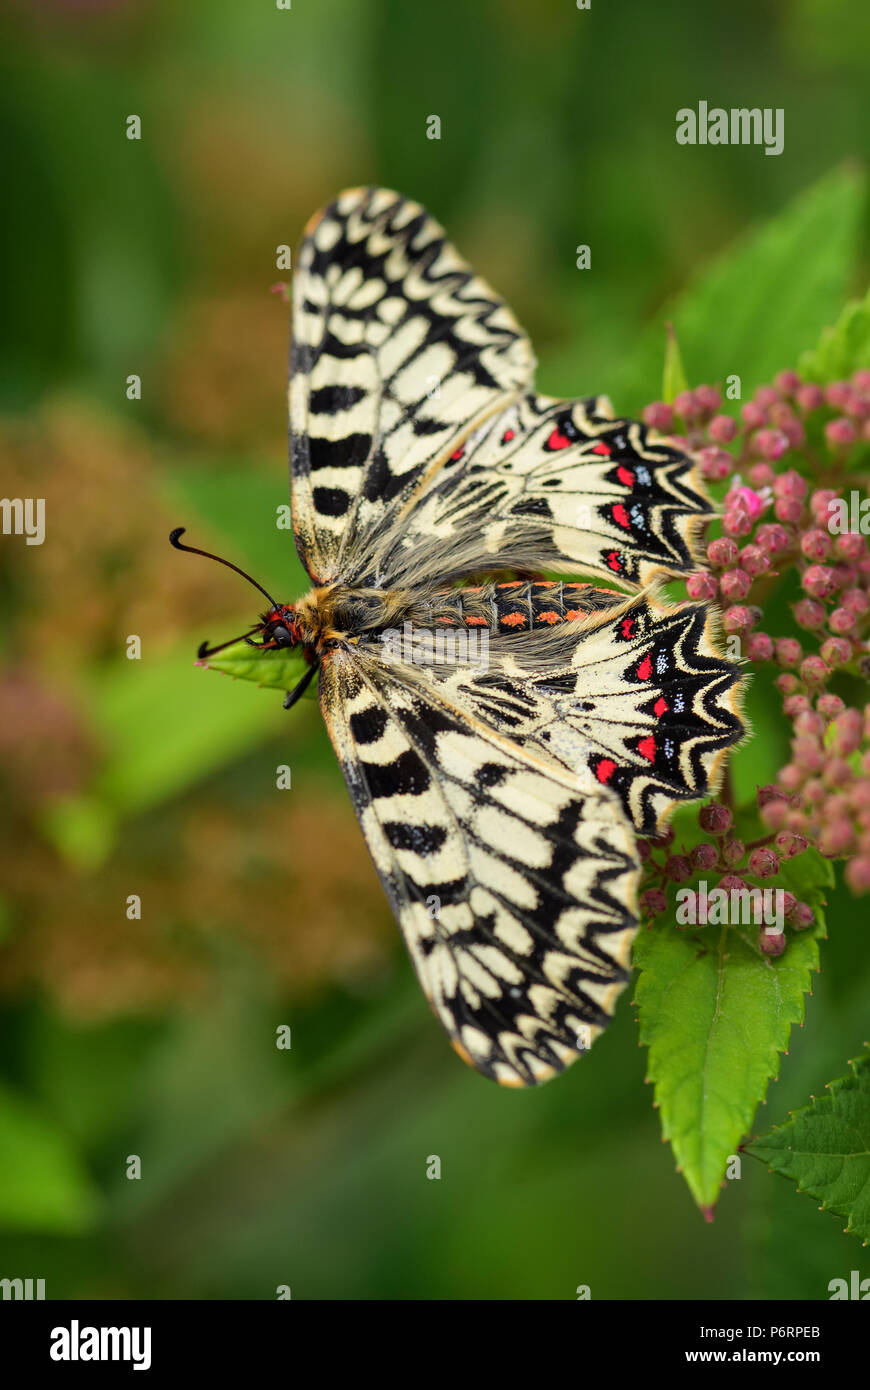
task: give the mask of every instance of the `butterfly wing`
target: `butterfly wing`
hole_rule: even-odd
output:
[[[574,620],[509,632],[497,631],[488,643],[486,663],[477,672],[455,662],[431,665],[425,674],[449,703],[462,707],[475,718],[508,730],[515,747],[555,759],[564,769],[616,791],[638,834],[656,834],[678,803],[702,798],[716,789],[725,755],[746,733],[741,714],[741,667],[721,656],[709,610],[702,604],[663,605],[649,592],[629,597],[590,587],[570,602],[581,606]],[[504,609],[509,621],[525,611],[528,592],[557,586],[522,585],[494,591],[497,617]]]
[[[413,508],[391,515],[391,524],[364,538],[367,546],[349,551],[348,581],[372,582],[372,555],[388,586],[413,586],[420,581],[420,556],[446,581],[484,569],[549,570],[571,574],[603,575],[632,589],[646,585],[659,573],[675,573],[695,569],[697,543],[711,509],[694,463],[672,443],[640,422],[616,417],[605,396],[571,403],[528,394],[476,429],[413,498]]]
[[[453,249],[440,226],[419,205],[387,190],[362,188],[343,193],[309,223],[297,260],[293,291],[294,308],[289,396],[291,474],[294,532],[301,559],[317,584],[338,577],[344,552],[372,553],[366,538],[378,529],[388,511],[395,512],[438,462],[448,457],[471,430],[530,386],[534,365],[530,344],[509,310]]]
[[[374,862],[405,938],[422,987],[460,1055],[486,1075],[508,1086],[544,1081],[586,1049],[608,1023],[628,976],[639,866],[633,834],[612,790],[594,783],[580,794],[576,777],[544,755],[517,749],[496,729],[454,704],[412,668],[389,670],[363,648],[330,651],[323,663],[320,681],[321,707]]]

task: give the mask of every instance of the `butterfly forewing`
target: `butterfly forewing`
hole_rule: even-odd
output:
[[[419,205],[386,190],[358,189],[344,193],[312,221],[300,249],[295,277],[290,387],[291,467],[294,529],[303,564],[319,583],[351,574],[341,556],[367,543],[389,512],[396,512],[433,465],[448,457],[475,426],[530,386],[534,365],[530,344],[505,304],[471,270],[446,239],[440,226]]]

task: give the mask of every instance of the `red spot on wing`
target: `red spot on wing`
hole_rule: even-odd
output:
[[[621,636],[626,639],[631,638],[634,634],[635,619],[630,617],[628,618],[624,618],[621,623]]]
[[[537,616],[539,621],[551,624],[557,623],[561,621],[561,616],[558,612],[551,610],[540,612]]]
[[[571,440],[556,427],[552,431],[547,440],[547,447],[552,450],[564,449],[570,445]]]
[[[606,556],[606,564],[611,570],[617,573],[623,572],[624,568],[624,561],[619,552],[611,551]]]
[[[502,438],[502,443],[506,444],[513,440],[515,436],[515,432],[511,429],[507,429]]]
[[[620,482],[627,487],[633,487],[636,482],[634,472],[621,464],[617,469],[617,476]]]
[[[619,503],[612,506],[612,515],[614,520],[623,528],[630,529],[631,523],[628,514],[624,505]]]
[[[455,450],[451,456],[451,460],[456,460],[460,459],[463,455],[465,451],[464,446]]]
[[[598,781],[605,784],[608,783],[617,769],[617,765],[612,759],[602,758],[598,762],[595,768],[595,773]]]
[[[656,715],[660,717],[667,711],[669,707],[664,697],[663,696],[658,699],[653,708]]]
[[[501,617],[500,621],[501,625],[505,627],[514,628],[525,625],[526,619],[524,615],[517,612],[513,612]]]
[[[638,745],[638,752],[651,763],[655,761],[656,753],[656,745],[654,737],[650,735],[640,741]]]
[[[652,671],[652,663],[650,654],[648,653],[639,664],[636,670],[637,677],[641,680],[647,680],[651,677]]]
[[[485,618],[477,616],[465,617],[466,626],[487,626]]]
[[[601,442],[592,447],[591,453],[592,452],[599,455],[609,456],[612,452],[610,448],[607,444]]]

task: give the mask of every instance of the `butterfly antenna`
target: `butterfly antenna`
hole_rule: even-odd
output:
[[[197,660],[203,661],[230,646],[242,641],[250,639],[254,633],[261,631],[262,625],[258,625],[247,632],[213,647],[209,647],[207,640],[202,642],[197,651]],[[258,646],[261,644],[253,643],[251,645]]]
[[[233,570],[255,587],[269,600],[273,607],[278,608],[277,601],[256,581],[248,574],[238,566],[231,562],[210,552],[181,543],[180,538],[185,532],[186,528],[182,527],[173,529],[169,537],[170,543],[177,549],[209,558]],[[251,631],[259,630],[255,628]]]

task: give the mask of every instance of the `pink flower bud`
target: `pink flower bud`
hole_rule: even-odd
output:
[[[727,609],[723,616],[723,625],[727,633],[747,633],[753,624],[753,615],[749,608],[744,605],[735,605]]]
[[[793,763],[789,763],[780,770],[779,777],[780,782],[785,789],[790,792],[798,790],[805,779],[803,771]]]
[[[740,554],[740,565],[750,576],[755,577],[766,572],[770,567],[770,556],[760,545],[750,545],[744,546]]]
[[[680,854],[668,858],[665,864],[665,873],[672,882],[681,883],[692,877],[693,870],[689,858]]]
[[[689,576],[686,582],[687,591],[690,597],[697,600],[710,601],[716,597],[718,589],[717,581],[713,575],[706,571],[699,571]]]
[[[804,501],[808,489],[806,480],[793,469],[789,469],[776,478],[773,485],[774,496],[782,498],[789,497]]]
[[[839,636],[843,636],[852,632],[856,624],[856,615],[844,607],[839,607],[831,613],[829,620],[829,626],[832,632]]]
[[[786,948],[786,936],[782,933],[771,933],[762,927],[758,935],[758,945],[763,954],[772,957],[777,957],[783,954]]]
[[[721,877],[717,886],[727,893],[734,891],[740,892],[746,889],[747,885],[744,879],[734,874],[726,874]]]
[[[862,615],[870,609],[870,598],[865,590],[857,588],[850,588],[842,596],[842,606],[855,615]]]
[[[699,406],[693,391],[689,390],[677,394],[673,403],[674,412],[688,422],[696,418],[700,413]]]
[[[640,897],[640,908],[642,916],[652,918],[659,916],[667,910],[667,896],[661,889],[653,888],[645,891]]]
[[[730,827],[732,823],[732,813],[727,807],[719,803],[714,802],[701,808],[698,817],[701,828],[707,833],[718,835],[724,834]]]
[[[788,395],[794,394],[801,386],[801,379],[797,372],[793,370],[784,370],[777,374],[775,380],[775,384],[779,391]]]
[[[865,558],[866,546],[865,538],[856,532],[846,532],[835,537],[833,542],[835,555],[841,560],[854,563],[859,562]]]
[[[784,916],[789,917],[793,912],[797,904],[797,900],[794,894],[787,890],[783,891],[783,912]]]
[[[827,598],[835,592],[837,587],[835,574],[831,567],[817,564],[813,564],[806,569],[802,576],[802,587],[812,597],[819,599]]]
[[[808,559],[815,561],[822,561],[828,557],[832,548],[832,538],[827,532],[817,529],[810,529],[802,535],[800,544],[802,552]]]
[[[803,504],[799,499],[792,497],[778,497],[774,505],[774,513],[779,521],[789,524],[795,524],[800,521],[803,513]]]
[[[843,758],[836,756],[829,759],[825,768],[824,779],[830,787],[846,787],[852,781],[852,771],[848,762]]]
[[[859,710],[851,708],[845,710],[837,716],[834,722],[834,731],[832,745],[837,753],[845,757],[857,751],[863,739],[863,716]]]
[[[826,640],[822,645],[820,652],[821,660],[831,669],[845,665],[850,662],[852,654],[852,645],[843,637],[833,637]]]
[[[802,902],[797,902],[792,912],[788,914],[789,925],[795,930],[800,931],[805,930],[811,927],[815,924],[815,915],[811,907],[807,904]]]
[[[866,369],[859,369],[853,373],[851,380],[852,386],[861,391],[870,391],[870,370]]]
[[[830,502],[839,499],[836,491],[832,489],[820,489],[813,492],[810,499],[810,508],[816,525],[822,528],[827,528],[830,520],[829,507]]]
[[[734,541],[727,537],[723,537],[710,542],[707,548],[707,555],[710,562],[713,566],[719,568],[733,565],[738,557],[738,548]]]
[[[643,420],[650,428],[667,434],[672,429],[674,412],[670,405],[659,401],[647,405],[643,411]]]
[[[790,831],[782,831],[776,838],[777,851],[782,858],[790,859],[804,852],[808,847],[808,841],[806,837]]]
[[[718,482],[727,478],[733,469],[734,460],[731,454],[724,450],[714,446],[708,446],[701,449],[698,455],[702,476],[709,481]]]
[[[820,852],[827,857],[841,857],[847,854],[854,845],[854,833],[851,823],[846,819],[828,821],[822,826],[818,843]]]
[[[847,414],[854,419],[860,421],[867,419],[870,414],[870,401],[858,392],[852,392],[847,399],[844,407]]]
[[[776,678],[776,687],[785,695],[789,695],[797,691],[800,683],[795,675],[790,672],[786,672]]]
[[[708,432],[711,439],[718,444],[726,444],[732,442],[739,430],[736,421],[729,416],[717,415],[710,423]]]
[[[705,415],[710,415],[718,409],[722,400],[721,392],[714,386],[707,384],[702,384],[695,388],[694,395],[697,407]]]
[[[817,698],[816,707],[818,711],[824,718],[829,719],[835,718],[845,707],[843,700],[839,696],[829,693],[824,693]],[[829,662],[826,664],[838,664]]]
[[[810,703],[807,697],[802,694],[794,694],[787,697],[784,702],[783,707],[784,713],[790,718],[795,718],[802,713],[810,709]]]
[[[845,417],[840,417],[829,422],[825,427],[825,435],[830,446],[835,448],[848,446],[855,442],[856,432],[853,422]]]
[[[846,865],[845,876],[850,889],[857,894],[862,894],[870,891],[870,854],[852,860]]]
[[[801,599],[793,607],[794,617],[799,626],[807,630],[814,630],[820,628],[824,623],[827,615],[824,607],[814,599]]]
[[[766,828],[773,830],[781,829],[787,822],[789,811],[788,803],[783,800],[778,801],[771,801],[761,807],[760,816],[762,821]]]
[[[722,846],[722,859],[729,867],[736,867],[744,857],[745,849],[743,842],[738,839],[731,839],[725,841]]]
[[[752,633],[748,639],[746,649],[747,658],[754,661],[764,661],[772,659],[774,652],[773,639],[766,633]]]
[[[819,656],[811,655],[802,660],[799,670],[800,676],[804,683],[811,686],[823,684],[830,676],[830,669]]]
[[[752,442],[754,450],[763,458],[775,461],[779,459],[788,451],[788,438],[782,430],[772,429],[761,429],[754,437]]]
[[[755,489],[771,486],[776,475],[771,465],[766,462],[752,464],[748,474],[750,482]]]
[[[773,802],[787,800],[785,793],[779,787],[774,784],[766,784],[757,788],[757,799],[759,807],[761,808]]]
[[[825,798],[827,794],[824,785],[817,777],[809,780],[804,786],[802,792],[802,796],[803,800],[811,805],[816,805],[822,802]]]
[[[644,839],[637,840],[637,850],[639,858],[642,862],[646,862],[651,858],[652,850],[648,842]]]
[[[765,423],[766,413],[764,409],[756,402],[749,402],[742,407],[741,416],[744,424],[747,430],[757,429]]]
[[[782,525],[775,523],[768,523],[759,527],[754,541],[771,554],[788,550],[790,543],[789,534]]]
[[[850,387],[848,383],[842,381],[838,381],[830,384],[825,390],[825,399],[827,404],[836,409],[842,409],[850,393]]]
[[[824,402],[824,394],[820,386],[813,384],[806,384],[799,387],[796,392],[796,400],[799,407],[803,412],[810,412],[819,409]]]
[[[777,640],[775,647],[776,658],[779,665],[786,667],[796,667],[802,658],[802,649],[800,643],[795,638],[782,638]]]
[[[826,726],[825,721],[821,715],[808,707],[799,712],[795,720],[795,728],[798,733],[811,735],[821,738],[825,732]]]
[[[708,842],[702,842],[693,848],[691,852],[691,861],[695,867],[706,870],[711,868],[716,864],[718,857],[716,849],[713,845]]]
[[[745,570],[736,568],[725,571],[722,575],[720,581],[721,592],[727,600],[740,600],[747,596],[751,588],[752,580]]]

